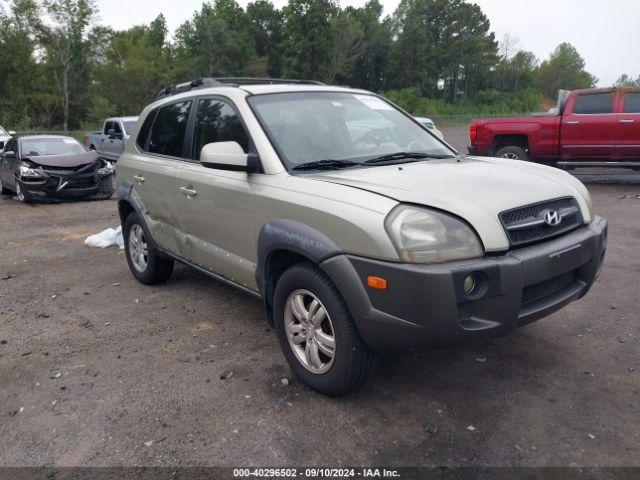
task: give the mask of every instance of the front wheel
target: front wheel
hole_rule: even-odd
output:
[[[173,271],[174,265],[173,261],[162,257],[150,241],[146,230],[137,213],[131,213],[127,218],[123,230],[123,236],[126,256],[128,264],[133,275],[139,282],[148,285],[160,283],[167,281],[170,277]]]
[[[0,177],[0,193],[3,195],[8,195],[12,193],[11,190],[4,186]]]
[[[299,264],[290,268],[282,275],[277,284],[274,296],[274,323],[280,344],[286,358],[296,376],[313,389],[321,393],[332,396],[342,395],[356,389],[365,383],[372,375],[378,363],[378,356],[367,348],[362,341],[352,318],[342,297],[333,283],[321,270],[310,264]]]
[[[19,182],[16,181],[16,198],[22,203],[28,203],[32,200],[31,199],[28,194],[23,191],[21,187]]]
[[[508,146],[500,148],[496,152],[496,157],[498,157],[516,160],[522,160],[529,161],[529,156],[525,149],[521,147],[517,146]]]

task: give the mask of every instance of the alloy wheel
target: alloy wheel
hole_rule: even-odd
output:
[[[516,154],[511,152],[508,152],[501,155],[501,158],[504,158],[518,160],[519,158]]]
[[[135,223],[130,229],[128,241],[129,247],[129,255],[134,266],[138,272],[143,273],[146,271],[148,263],[148,247],[142,227]]]
[[[16,184],[16,196],[19,201],[24,203],[26,199],[24,194],[21,189],[20,185],[17,181]]]
[[[307,290],[300,289],[293,292],[288,298],[285,306],[284,319],[286,335],[290,346],[297,359],[304,368],[313,373],[318,374],[326,373],[332,367],[336,353],[336,343],[334,329],[329,315],[325,307],[313,293]]]

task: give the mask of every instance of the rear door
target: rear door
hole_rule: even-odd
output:
[[[578,94],[568,101],[561,122],[561,146],[560,150],[562,159],[581,158],[612,158],[614,154],[614,145],[617,132],[617,123],[614,113],[614,105],[615,91],[599,92],[587,92]]]
[[[187,126],[192,104],[192,100],[182,100],[161,106],[149,113],[136,138],[136,153],[128,158],[126,162],[119,164],[118,169],[127,169],[123,174],[133,185],[133,191],[141,204],[147,226],[154,240],[163,248],[177,255],[185,256],[185,241],[179,227],[176,210],[180,196],[177,185],[177,177],[181,164],[186,161],[185,154],[185,141]]]
[[[242,286],[255,289],[256,233],[254,229],[254,195],[250,177],[257,174],[204,167],[199,161],[201,150],[206,144],[224,141],[237,141],[247,154],[252,148],[249,135],[231,101],[221,97],[201,97],[198,101],[192,139],[192,162],[183,164],[179,174],[178,185],[181,195],[179,202],[181,228],[186,236],[189,247],[188,259],[197,264]]]
[[[619,112],[615,115],[617,122],[617,133],[615,145],[615,153],[617,157],[625,159],[640,159],[640,91],[623,91],[620,92],[619,107]]]

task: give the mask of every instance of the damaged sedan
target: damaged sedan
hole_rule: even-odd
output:
[[[32,135],[30,136],[14,137],[7,141],[4,149],[0,155],[0,187],[3,194],[15,193],[18,200],[24,203],[40,198],[62,199],[85,198],[108,199],[114,194],[114,166],[110,162],[98,158],[95,151],[89,151],[73,137],[46,135]]]

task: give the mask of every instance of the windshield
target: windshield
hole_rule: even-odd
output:
[[[130,136],[136,124],[136,121],[123,121],[122,123],[126,134],[129,136]]]
[[[455,153],[410,118],[382,99],[373,95],[336,92],[302,92],[298,93],[257,95],[248,99],[272,143],[289,169],[306,163],[327,160],[347,160],[360,163],[384,155],[400,152],[417,152],[438,157],[455,155]]]
[[[85,153],[86,149],[78,142],[74,139],[69,137],[63,138],[24,139],[23,139],[21,144],[22,148],[22,155],[27,156],[66,155],[73,155]]]

